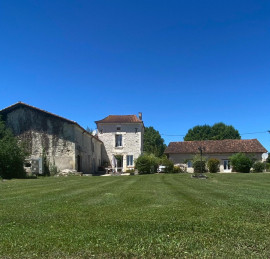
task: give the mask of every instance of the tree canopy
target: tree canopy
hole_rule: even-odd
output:
[[[25,177],[25,172],[23,166],[24,161],[25,157],[25,153],[22,148],[18,142],[17,138],[15,138],[10,130],[6,128],[5,124],[0,118],[0,177],[5,178],[21,178]]]
[[[149,127],[145,127],[144,138],[144,143],[143,150],[148,153],[151,153],[158,157],[162,156],[166,147],[165,143],[164,145],[164,140],[161,136],[159,132],[152,127],[151,126]]]
[[[219,122],[221,123],[217,123],[212,126],[208,125],[200,125],[196,126],[191,129],[189,129],[187,134],[185,135],[184,139],[185,141],[206,140],[213,140],[234,139],[241,139],[241,137],[238,131],[233,126],[224,124],[225,123]]]

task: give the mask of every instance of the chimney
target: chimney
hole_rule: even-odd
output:
[[[139,119],[142,120],[142,112],[139,112],[138,115]]]

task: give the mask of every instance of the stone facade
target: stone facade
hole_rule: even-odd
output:
[[[143,142],[144,126],[142,121],[140,120],[132,122],[125,122],[125,118],[123,119],[124,116],[121,116],[121,120],[113,122],[100,121],[96,122],[98,131],[98,137],[104,144],[103,161],[111,164],[113,156],[120,157],[122,158],[122,162],[118,163],[118,167],[122,167],[123,172],[125,172],[129,169],[134,169],[134,162],[139,156],[143,150]]]
[[[101,165],[102,142],[87,132],[79,125],[77,123],[47,112],[23,103],[18,103],[0,111],[0,112],[7,125],[13,132],[26,146],[30,158],[38,158],[46,156],[50,164],[55,166],[60,170],[68,169],[75,170],[85,173],[93,173],[97,171],[97,167]]]

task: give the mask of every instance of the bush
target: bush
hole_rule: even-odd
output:
[[[173,173],[184,173],[185,171],[178,166],[174,166],[173,171]]]
[[[170,160],[165,156],[163,156],[160,160],[160,164],[164,166],[165,166],[164,173],[173,173],[174,167],[174,165],[172,161]]]
[[[254,172],[263,172],[266,167],[266,165],[262,162],[258,162],[260,161],[256,162],[253,164],[253,168]]]
[[[143,154],[139,156],[135,163],[135,168],[139,170],[137,171],[141,174],[147,174],[154,173],[158,170],[157,169],[159,163],[159,159],[152,154]]]
[[[24,162],[26,154],[23,148],[19,143],[17,138],[15,138],[10,130],[6,128],[4,123],[1,119],[0,122],[0,177],[8,179],[13,178],[24,178],[26,177],[26,173],[24,169]]]
[[[195,174],[202,173],[203,173],[207,172],[206,167],[206,157],[202,156],[202,157],[199,155],[195,155],[192,160],[192,163],[194,171]]]
[[[193,163],[194,173],[203,173],[207,172],[206,167],[206,161],[196,161],[194,162]]]
[[[266,163],[266,171],[269,172],[270,172],[270,163]]]
[[[207,163],[207,166],[210,173],[217,173],[219,170],[219,165],[220,163],[218,159],[214,158],[210,158]]]
[[[230,158],[231,164],[233,168],[233,171],[245,173],[249,173],[251,168],[253,164],[254,163],[252,158],[243,153],[239,153],[232,155]]]

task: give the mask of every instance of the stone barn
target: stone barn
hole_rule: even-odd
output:
[[[32,159],[46,158],[50,165],[56,166],[58,170],[70,169],[85,173],[95,173],[101,164],[102,150],[103,142],[88,132],[76,122],[67,119],[32,106],[21,102],[19,102],[0,111],[0,115],[7,125],[13,132],[26,146],[27,150],[30,154],[29,158]]]

